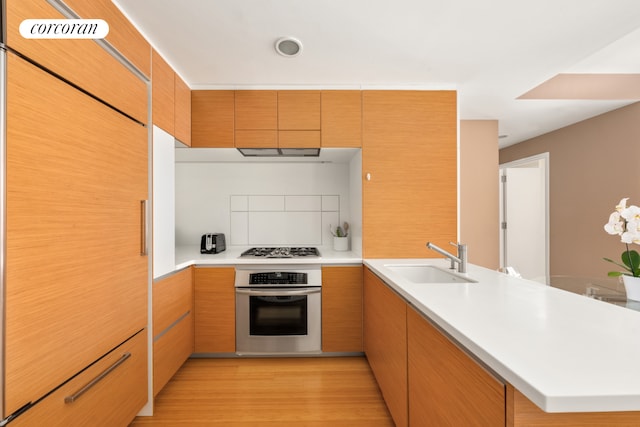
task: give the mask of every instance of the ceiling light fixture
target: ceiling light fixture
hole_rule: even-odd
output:
[[[294,38],[290,37],[282,37],[277,40],[275,44],[275,48],[276,52],[283,56],[287,57],[291,57],[298,56],[302,51],[302,43],[298,40]]]

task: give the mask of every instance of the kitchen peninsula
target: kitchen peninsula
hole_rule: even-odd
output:
[[[365,263],[365,309],[366,313],[367,273],[384,283],[396,297],[407,303],[407,314],[411,310],[449,339],[476,363],[502,384],[507,403],[515,408],[515,423],[506,425],[518,425],[519,410],[536,411],[543,417],[606,417],[599,420],[614,420],[622,416],[629,422],[639,419],[640,403],[640,372],[636,366],[640,356],[640,342],[635,339],[640,331],[640,314],[636,311],[595,300],[530,281],[512,277],[475,265],[468,265],[468,273],[460,275],[474,281],[457,283],[414,283],[388,267],[402,265],[431,265],[448,271],[449,261],[442,259],[361,259],[352,252],[336,253],[328,251],[327,256],[303,261],[325,265]],[[191,265],[226,266],[247,262],[237,258],[240,250],[204,257],[197,253],[195,247],[177,249],[177,268],[183,268]],[[260,260],[268,264],[278,260]]]

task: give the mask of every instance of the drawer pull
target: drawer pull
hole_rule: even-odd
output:
[[[131,356],[131,352],[127,352],[119,359],[113,364],[101,373],[79,390],[72,395],[65,397],[64,401],[68,404],[75,402],[78,399],[86,392],[108,375],[119,366],[123,363]]]

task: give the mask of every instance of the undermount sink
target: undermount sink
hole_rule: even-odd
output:
[[[386,268],[395,273],[401,276],[405,279],[414,283],[475,283],[476,281],[445,270],[432,265],[385,265]]]

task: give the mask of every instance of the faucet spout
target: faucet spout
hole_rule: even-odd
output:
[[[467,267],[467,245],[458,243],[459,244],[452,243],[457,249],[457,256],[450,253],[430,242],[427,242],[426,246],[427,248],[435,251],[449,259],[451,262],[451,269],[456,269],[456,264],[458,264],[457,271],[461,273],[466,273]]]

